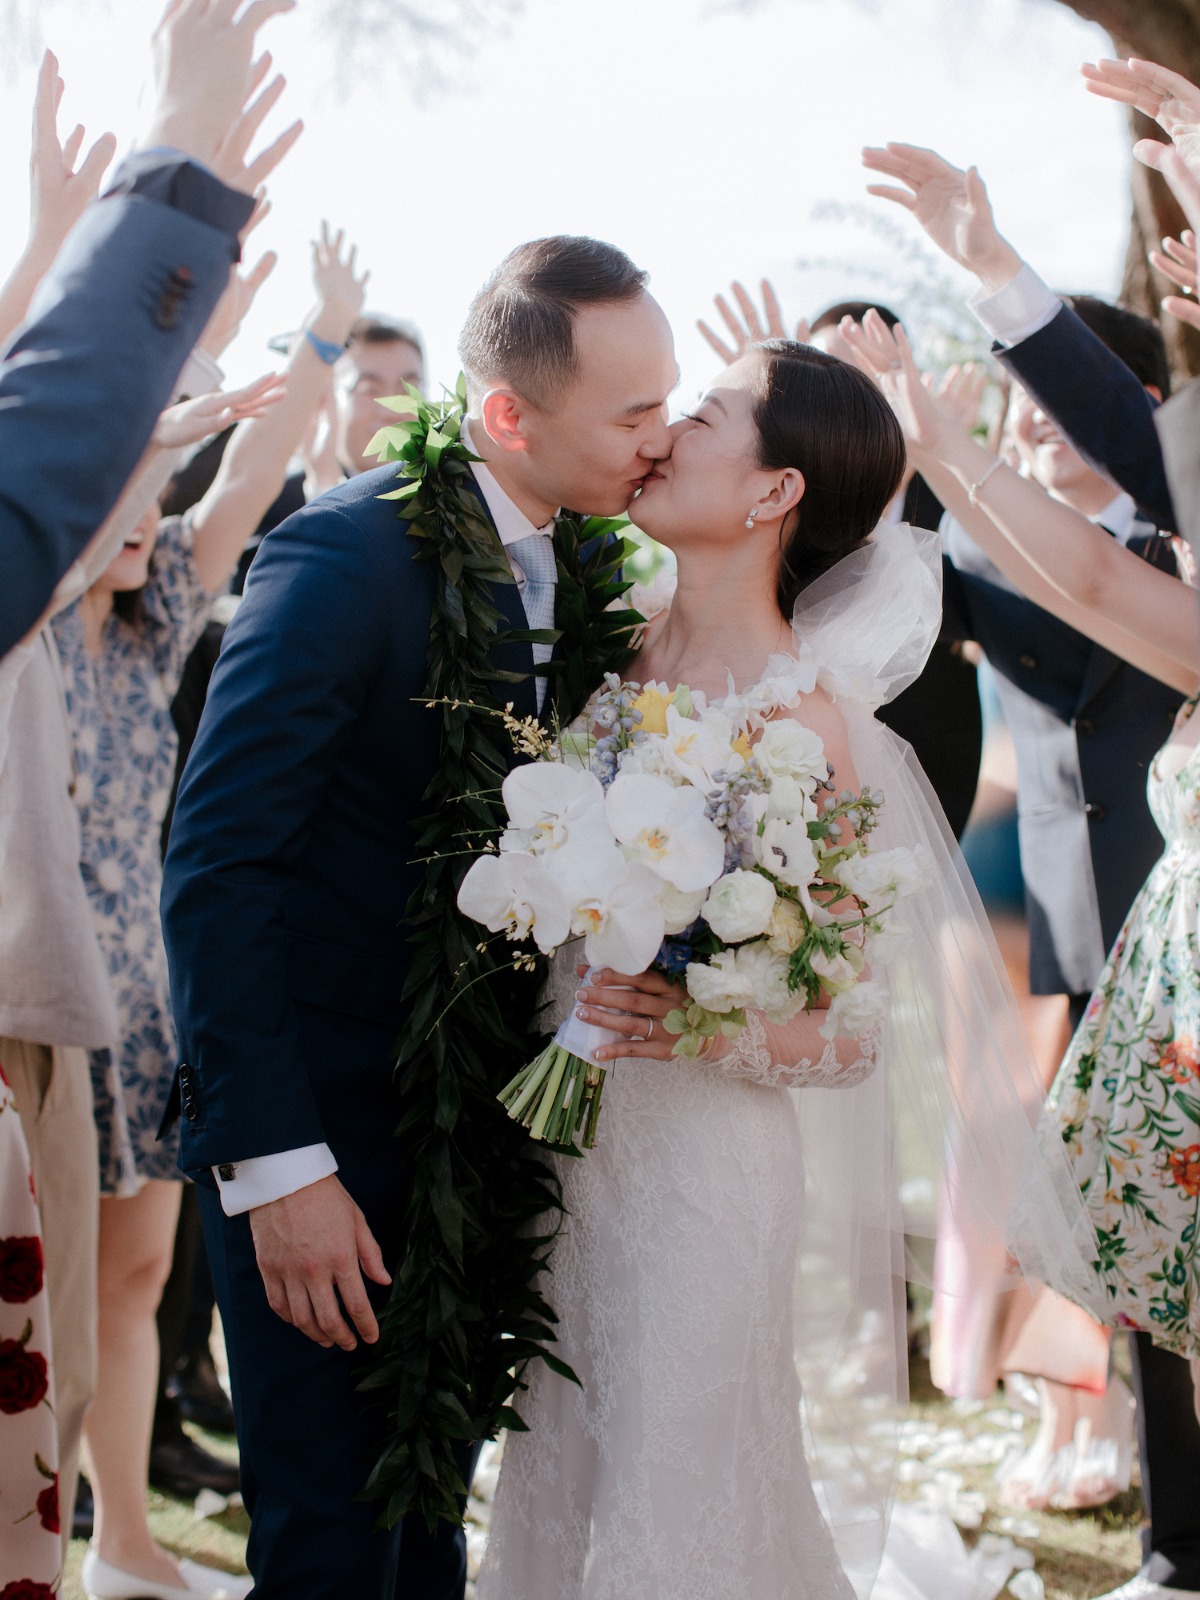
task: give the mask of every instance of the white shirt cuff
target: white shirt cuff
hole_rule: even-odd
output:
[[[221,1165],[212,1169],[218,1185],[223,1210],[227,1216],[235,1216],[282,1198],[337,1172],[337,1164],[327,1144],[316,1144],[298,1149]]]
[[[1062,308],[1063,302],[1044,282],[1028,264],[1022,264],[1016,276],[1000,289],[989,295],[980,290],[968,300],[970,307],[987,332],[998,342],[1009,347],[1022,342],[1048,325]]]

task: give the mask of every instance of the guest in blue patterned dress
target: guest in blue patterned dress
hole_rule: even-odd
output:
[[[121,1027],[118,1049],[92,1052],[91,1063],[100,1151],[100,1364],[96,1398],[85,1427],[97,1510],[90,1564],[116,1572],[130,1580],[129,1593],[235,1597],[246,1594],[249,1582],[175,1559],[153,1540],[145,1516],[147,1465],[158,1362],[155,1311],[169,1271],[182,1182],[173,1138],[157,1140],[178,1060],[158,908],[161,879],[160,839],[178,745],[169,709],[187,658],[204,627],[214,597],[225,590],[242,549],[276,495],[327,386],[330,352],[339,352],[361,307],[364,280],[353,271],[353,255],[324,228],[313,255],[318,305],[292,349],[284,398],[236,430],[212,488],[187,516],[160,520],[157,504],[143,517],[101,579],[53,623],[74,743],[75,793],[82,829],[82,875],[112,979]]]

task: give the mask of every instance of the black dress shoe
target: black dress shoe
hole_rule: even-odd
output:
[[[71,1535],[72,1539],[90,1540],[93,1532],[94,1512],[94,1502],[92,1488],[86,1477],[81,1473],[78,1479],[74,1508],[73,1509]]]
[[[208,1431],[221,1434],[233,1434],[235,1429],[232,1405],[217,1376],[211,1356],[206,1349],[182,1358],[168,1384],[168,1391],[185,1419]]]
[[[239,1473],[237,1465],[217,1457],[187,1435],[181,1435],[152,1444],[149,1461],[149,1481],[152,1487],[165,1494],[184,1500],[193,1500],[202,1489],[210,1489],[227,1497],[237,1491],[239,1486]]]

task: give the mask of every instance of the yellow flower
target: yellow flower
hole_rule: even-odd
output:
[[[650,687],[642,692],[634,702],[633,709],[641,714],[640,730],[653,734],[665,735],[667,731],[667,706],[671,703],[668,697],[656,688]]]
[[[732,750],[741,756],[744,760],[749,761],[752,752],[749,740],[744,730],[732,744]]]

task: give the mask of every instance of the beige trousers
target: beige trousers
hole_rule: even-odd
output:
[[[59,1482],[64,1551],[69,1540],[79,1469],[83,1422],[95,1389],[97,1368],[97,1286],[99,1187],[97,1143],[87,1053],[83,1048],[0,1039],[0,1056],[15,1097],[30,1154],[42,1228],[46,1284],[49,1305],[59,1447]]]

